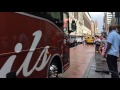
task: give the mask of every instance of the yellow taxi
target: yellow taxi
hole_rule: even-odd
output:
[[[94,44],[94,37],[90,37],[86,38],[86,43],[89,44]]]

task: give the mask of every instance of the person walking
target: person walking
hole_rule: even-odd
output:
[[[104,56],[106,49],[106,40],[105,36],[101,35],[101,42],[100,49],[101,57],[102,69],[103,69],[102,72],[106,74],[109,74],[108,66],[106,61],[106,57],[105,59]]]
[[[95,44],[95,52],[98,52],[99,51],[100,43],[101,40],[100,40],[99,36],[96,36],[96,38],[94,42]]]
[[[107,37],[107,46],[104,57],[107,59],[107,63],[108,65],[109,71],[111,74],[111,78],[119,78],[118,73],[117,63],[117,59],[119,56],[119,52],[120,40],[120,36],[117,32],[116,30],[116,26],[115,25],[111,25],[109,28],[109,33]]]
[[[83,45],[85,45],[85,37],[83,37]]]
[[[98,35],[97,38],[95,42],[96,44],[95,54],[96,68],[95,72],[99,72],[108,74],[108,70],[106,61],[104,57],[105,49],[105,42],[106,42],[104,37],[102,34],[99,39]]]
[[[96,68],[95,72],[102,72],[103,71],[100,66],[101,66],[101,58],[100,45],[101,40],[100,40],[99,36],[96,36],[95,43],[95,56]]]

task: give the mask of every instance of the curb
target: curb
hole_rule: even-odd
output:
[[[90,61],[88,66],[87,67],[87,68],[82,78],[88,78],[88,75],[91,68],[92,64],[94,60],[94,56],[93,56]]]

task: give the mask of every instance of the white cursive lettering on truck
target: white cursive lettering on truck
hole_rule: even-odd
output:
[[[49,46],[46,46],[41,53],[38,59],[33,67],[29,72],[28,70],[29,64],[31,60],[33,54],[42,36],[42,32],[39,30],[35,32],[34,31],[33,36],[35,36],[33,42],[27,55],[23,63],[20,67],[16,73],[18,75],[23,69],[23,75],[26,77],[31,75],[32,74],[34,70],[39,71],[43,70],[47,64],[50,59],[51,55],[51,54],[48,56],[47,57]],[[10,56],[3,66],[0,71],[0,78],[6,78],[6,74],[10,72],[14,62],[16,58],[16,55],[11,55],[13,56]],[[22,45],[23,44],[19,43],[17,44],[16,44],[15,48],[15,52],[18,53],[20,53],[22,50]],[[40,61],[42,56],[43,56],[43,59],[40,66],[38,68],[37,66],[39,62]]]

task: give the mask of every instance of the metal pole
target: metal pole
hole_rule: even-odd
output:
[[[111,12],[112,16],[112,20],[113,18],[113,12]]]
[[[95,24],[94,26],[94,37],[95,35]]]
[[[120,12],[118,12],[118,26],[119,24],[119,14]]]

